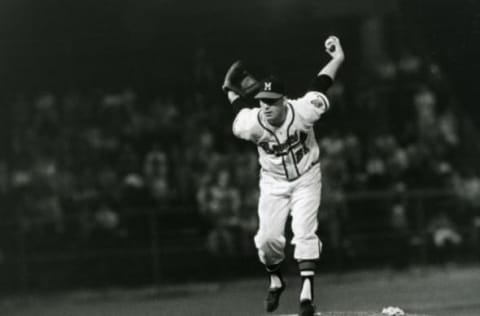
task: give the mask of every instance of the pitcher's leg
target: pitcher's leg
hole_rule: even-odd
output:
[[[319,210],[321,195],[320,197],[321,186],[319,181],[298,188],[293,194],[291,206],[292,208],[292,229],[293,235],[292,244],[295,244],[294,256],[297,261],[310,260],[315,260],[319,259],[322,245],[316,233],[318,226],[318,208]]]
[[[289,203],[288,198],[280,195],[272,194],[268,192],[261,192],[259,200],[258,212],[259,220],[259,227],[256,235],[254,239],[260,261],[268,267],[277,265],[283,261],[285,257],[284,250],[286,242],[285,235],[285,226],[289,211]]]
[[[293,193],[291,202],[292,212],[292,226],[293,238],[292,243],[295,245],[294,256],[298,262],[300,275],[302,282],[299,296],[300,306],[300,311],[299,315],[314,315],[315,309],[313,304],[315,265],[320,256],[321,250],[321,243],[316,233],[318,225],[318,210],[320,205],[321,195],[321,179],[319,170],[314,170],[311,174],[306,174],[304,178],[301,178]]]
[[[258,210],[259,220],[259,226],[258,231],[255,237],[255,243],[260,261],[265,265],[269,278],[269,287],[264,302],[266,312],[272,312],[277,309],[281,295],[284,290],[285,286],[280,269],[280,265],[285,257],[284,250],[286,241],[284,236],[285,232],[285,226],[289,211],[289,198],[283,190],[285,188],[281,184],[269,182],[270,179],[264,178],[260,186],[261,191],[260,193]]]

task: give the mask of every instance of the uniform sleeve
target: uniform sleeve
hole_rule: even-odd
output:
[[[313,79],[310,85],[310,90],[308,91],[317,91],[323,93],[324,93],[331,87],[333,83],[333,78],[328,75],[324,74],[320,74]]]
[[[263,134],[263,130],[258,121],[259,108],[254,108],[250,109],[248,108],[244,108],[238,112],[234,120],[232,128],[233,134],[239,138],[255,142],[259,140]]]
[[[323,93],[316,91],[311,91],[307,93],[301,98],[294,101],[294,105],[296,110],[298,114],[306,125],[310,126],[321,117],[322,114],[328,110],[330,105],[327,97]]]

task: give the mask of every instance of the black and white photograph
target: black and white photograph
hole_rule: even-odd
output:
[[[0,316],[480,316],[480,83],[480,1],[473,0],[0,0]]]

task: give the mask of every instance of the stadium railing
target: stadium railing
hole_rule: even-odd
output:
[[[2,293],[51,290],[68,288],[157,285],[175,282],[202,280],[213,280],[226,276],[253,275],[261,270],[254,255],[210,255],[205,246],[206,228],[193,206],[182,206],[163,213],[156,209],[134,209],[122,215],[120,225],[113,230],[108,227],[90,233],[89,238],[75,235],[71,232],[53,233],[46,230],[29,231],[18,227],[18,220],[1,222],[3,239],[0,254],[0,289]],[[326,203],[327,215],[320,218],[319,234],[325,246],[321,264],[325,270],[331,269],[341,273],[350,269],[384,266],[401,269],[414,265],[444,264],[450,262],[479,262],[479,231],[475,210],[451,192],[434,190],[420,190],[398,193],[379,191],[348,194],[336,204]],[[225,263],[234,264],[236,269],[228,269],[234,275],[227,275],[219,268]]]

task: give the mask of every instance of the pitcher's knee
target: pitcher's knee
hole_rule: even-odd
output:
[[[259,235],[255,236],[255,243],[258,249],[266,250],[267,249],[274,249],[283,248],[285,245],[285,239],[283,236],[265,235]]]
[[[282,261],[283,261],[284,257],[285,238],[282,236],[275,236],[257,235],[255,238],[255,243],[258,250],[258,254],[261,262],[268,265],[277,264]]]

